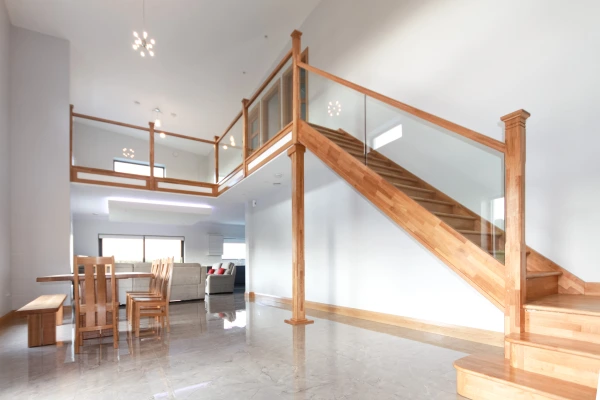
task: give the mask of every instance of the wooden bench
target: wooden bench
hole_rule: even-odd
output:
[[[67,296],[64,294],[58,294],[54,295],[43,295],[16,311],[22,315],[27,315],[28,321],[28,347],[33,347],[56,344],[56,325],[62,325],[63,317],[63,304]]]

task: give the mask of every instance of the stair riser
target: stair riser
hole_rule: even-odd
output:
[[[435,212],[452,213],[454,207],[450,205],[441,204],[422,201],[417,201],[418,203],[425,208],[430,211]]]
[[[586,342],[600,344],[600,317],[587,315],[570,314],[557,312],[542,311],[538,310],[532,311],[526,310],[525,315],[525,332],[534,333],[544,335],[571,339]]]
[[[523,388],[513,386],[479,376],[480,375],[470,374],[461,370],[457,370],[457,394],[473,400],[505,400],[509,399],[520,400],[549,400],[552,398],[528,391]]]
[[[520,343],[510,343],[511,359],[511,366],[531,372],[586,386],[593,388],[597,387],[599,371],[600,371],[600,360],[596,359],[557,351],[543,348],[535,347]]]
[[[451,217],[443,216],[439,216],[439,218],[455,229],[461,229],[472,230],[474,229],[475,221],[466,219]]]
[[[501,241],[501,237],[489,235],[473,234],[462,234],[466,238],[485,250],[490,250],[494,248],[493,244],[495,239],[496,243],[496,249],[501,249],[500,243]]]
[[[409,196],[421,197],[422,198],[433,199],[435,194],[436,193],[432,193],[424,192],[418,190],[414,190],[410,188],[403,187],[401,188],[397,188]]]
[[[531,279],[527,279],[527,301],[531,301],[547,296],[558,293],[558,276],[550,276],[544,277]]]

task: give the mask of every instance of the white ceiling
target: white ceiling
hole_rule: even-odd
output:
[[[5,0],[13,25],[69,40],[71,44],[71,100],[77,112],[144,126],[152,117],[151,110],[158,106],[163,112],[163,130],[210,139],[217,135],[221,135],[241,107],[241,98],[250,96],[259,85],[288,43],[290,33],[300,25],[321,0],[284,1],[280,0],[171,0],[146,0],[146,29],[156,41],[156,56],[143,58],[131,48],[134,30],[142,31],[141,0]]]

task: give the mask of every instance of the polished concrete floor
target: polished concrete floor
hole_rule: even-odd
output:
[[[95,339],[86,341],[82,354],[74,355],[72,345],[73,326],[68,323],[58,328],[58,345],[27,349],[26,320],[16,319],[8,326],[0,328],[0,399],[7,399],[352,399],[457,399],[453,361],[473,352],[497,352],[501,349],[426,333],[322,313],[312,313],[315,324],[304,327],[292,327],[282,322],[291,315],[288,310],[257,303],[246,303],[242,294],[212,296],[205,301],[180,303],[171,305],[171,333],[163,332],[150,321],[140,340],[127,335],[126,322],[121,322],[121,336],[118,350],[113,349],[111,337],[103,343]]]

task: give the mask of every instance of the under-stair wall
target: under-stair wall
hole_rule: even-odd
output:
[[[432,322],[499,332],[503,332],[503,313],[406,232],[401,229],[347,183],[312,154],[307,151],[306,168],[305,226],[306,234],[306,297],[307,301],[373,311]],[[290,212],[291,202],[289,188],[284,187],[276,193],[257,199],[257,207],[249,207],[248,223],[252,230],[247,236],[253,238],[248,252],[253,267],[249,291],[282,297],[291,297],[291,274],[289,269],[280,267],[291,263],[291,221]]]

